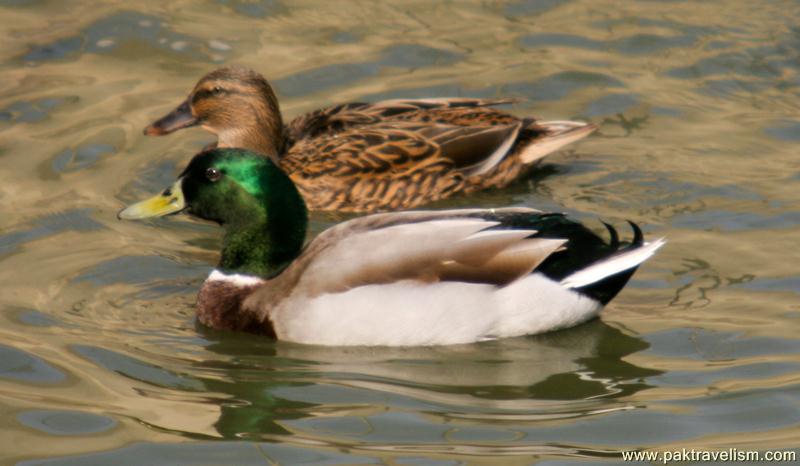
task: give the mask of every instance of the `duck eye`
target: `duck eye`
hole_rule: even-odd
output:
[[[212,94],[214,95],[218,95],[222,93],[223,91],[223,90],[220,86],[216,86],[212,88]]]
[[[217,169],[212,167],[213,168],[208,168],[206,171],[206,175],[207,179],[213,182],[215,182],[219,180],[222,176],[222,172],[221,171]]]

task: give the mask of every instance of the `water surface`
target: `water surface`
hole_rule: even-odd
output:
[[[0,100],[0,463],[9,465],[518,464],[611,463],[629,449],[795,449],[800,439],[800,295],[799,254],[800,187],[796,145],[800,140],[800,3],[785,1],[569,1],[358,2],[206,0],[201,2],[0,0]],[[266,341],[253,336],[211,331],[196,325],[192,308],[196,290],[216,260],[221,232],[212,226],[177,218],[138,223],[117,222],[115,214],[124,204],[163,188],[210,136],[197,129],[165,138],[145,138],[140,129],[178,103],[202,73],[228,62],[247,64],[263,72],[274,83],[287,117],[340,101],[439,96],[517,97],[511,113],[554,119],[583,119],[601,126],[594,136],[550,157],[537,174],[504,190],[448,200],[440,206],[525,205],[568,212],[602,230],[597,217],[621,226],[626,218],[646,226],[648,237],[667,236],[669,242],[595,322],[554,334],[443,348],[324,348]],[[338,220],[337,215],[315,215],[311,223],[317,232]]]

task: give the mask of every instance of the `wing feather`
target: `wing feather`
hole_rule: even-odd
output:
[[[560,247],[560,242],[542,238],[522,239],[535,233],[535,229],[515,230],[511,233],[488,230],[499,223],[491,218],[496,215],[539,214],[536,210],[522,207],[497,209],[464,209],[445,211],[415,211],[371,215],[341,223],[323,232],[308,244],[302,255],[282,273],[250,296],[245,304],[248,309],[268,309],[270,304],[295,292],[313,296],[325,293],[333,293],[363,285],[410,280],[427,282],[461,280],[498,284],[504,284],[529,272]]]
[[[397,121],[377,124],[345,131],[336,134],[300,141],[292,147],[281,163],[288,173],[301,173],[307,178],[331,175],[399,174],[434,168],[437,172],[447,168],[462,171],[465,176],[478,175],[492,169],[508,154],[520,131],[521,123],[491,126],[461,126],[441,124],[421,124],[413,122]]]
[[[286,125],[285,132],[290,141],[297,141],[307,138],[312,138],[322,134],[333,134],[354,126],[369,125],[388,119],[400,116],[407,116],[412,112],[435,110],[480,108],[515,103],[514,99],[443,98],[431,98],[427,99],[395,99],[380,101],[373,103],[354,103],[342,104],[324,108],[296,117]]]

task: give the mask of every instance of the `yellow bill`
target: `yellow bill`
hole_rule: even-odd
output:
[[[132,220],[163,216],[179,212],[186,207],[181,185],[182,179],[178,179],[172,186],[161,193],[150,198],[131,205],[120,211],[117,215],[119,219]]]

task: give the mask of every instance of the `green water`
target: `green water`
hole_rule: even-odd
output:
[[[800,443],[800,273],[800,162],[800,3],[789,1],[613,1],[597,0],[325,2],[284,0],[114,1],[0,0],[0,449],[2,465],[152,465],[375,464],[402,465],[619,463],[624,449],[796,449]],[[644,225],[647,237],[667,236],[669,244],[644,266],[598,321],[554,334],[453,347],[394,349],[327,348],[272,342],[252,336],[210,331],[195,324],[192,306],[197,289],[216,260],[221,231],[211,226],[177,218],[126,224],[114,218],[121,206],[164,187],[211,136],[195,128],[162,139],[141,136],[142,127],[180,102],[200,75],[223,63],[244,63],[264,73],[276,88],[287,117],[337,102],[403,97],[464,96],[521,98],[511,112],[551,119],[585,119],[601,126],[595,135],[552,156],[536,175],[505,190],[452,199],[438,206],[526,205],[570,213],[602,229],[598,217],[622,227],[626,218]],[[331,214],[311,218],[316,232],[340,220]]]

